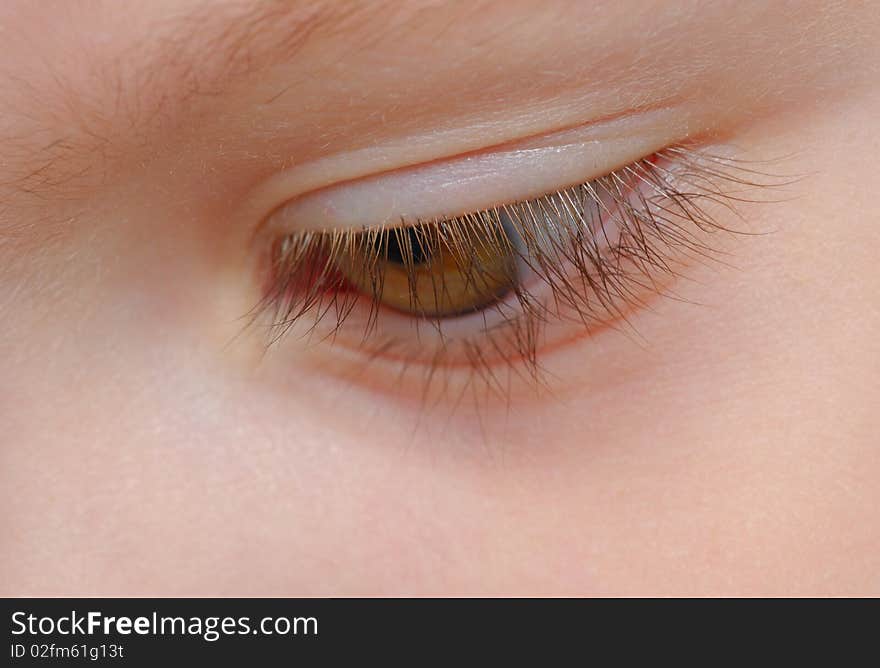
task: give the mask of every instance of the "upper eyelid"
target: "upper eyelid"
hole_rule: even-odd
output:
[[[286,233],[306,229],[351,228],[450,216],[543,194],[596,177],[651,153],[679,139],[688,115],[682,112],[680,101],[667,100],[663,103],[622,114],[608,119],[499,145],[485,150],[367,175],[316,188],[298,185],[309,182],[308,173],[292,175],[289,187],[275,185],[278,192],[290,192],[266,219],[269,232]]]

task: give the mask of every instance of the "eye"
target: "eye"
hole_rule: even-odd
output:
[[[442,367],[471,369],[495,383],[499,363],[521,376],[520,365],[528,367],[527,377],[536,377],[542,350],[625,318],[659,292],[689,259],[712,257],[711,234],[727,229],[715,222],[712,211],[730,204],[744,185],[756,185],[756,174],[735,161],[673,146],[595,179],[534,197],[464,214],[355,229],[309,229],[284,235],[273,244],[269,288],[256,313],[268,316],[272,342],[294,331],[327,345],[340,345],[362,353],[366,359],[393,359],[404,369],[423,367],[428,380]]]
[[[429,224],[381,230],[377,233],[364,232],[356,236],[351,247],[333,261],[346,281],[363,294],[373,294],[378,306],[392,308],[415,317],[428,318],[448,318],[482,310],[513,292],[519,283],[518,259],[512,238],[513,232],[500,217],[483,225],[461,226],[442,221]]]

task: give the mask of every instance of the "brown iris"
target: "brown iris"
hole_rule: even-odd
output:
[[[494,303],[514,289],[517,279],[517,253],[503,226],[497,221],[476,221],[471,225],[435,223],[360,233],[358,242],[341,254],[337,267],[354,287],[368,295],[373,295],[376,302],[405,313],[425,317],[449,317],[478,311]]]

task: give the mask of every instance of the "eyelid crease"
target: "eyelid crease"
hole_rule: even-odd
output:
[[[535,148],[480,155],[414,169],[402,170],[322,190],[294,201],[273,214],[271,227],[278,230],[363,228],[375,225],[407,225],[419,220],[454,216],[499,205],[518,199],[530,199],[549,191],[587,180],[606,172],[600,156],[619,143],[606,140],[600,148],[598,139],[583,143],[544,148]],[[620,155],[643,154],[644,151],[623,146],[614,150]]]
[[[415,187],[411,197],[420,201],[420,206],[408,206],[402,217],[409,219],[452,215],[501,203],[525,196],[535,196],[546,190],[583,181],[657,150],[681,135],[686,115],[681,113],[678,99],[668,98],[656,103],[618,112],[559,129],[441,156],[435,150],[426,156],[419,155],[418,148],[403,153],[409,160],[390,161],[385,148],[376,147],[345,155],[333,155],[308,164],[296,166],[274,177],[253,199],[272,202],[260,209],[272,211],[255,230],[255,236],[268,227],[272,232],[362,226],[363,220],[316,220],[315,211],[327,209],[326,202],[339,193],[356,190],[377,204],[388,198],[378,192],[370,194],[370,189],[385,182],[398,181],[395,196],[402,206],[403,187]],[[470,196],[471,202],[455,202],[449,209],[450,194],[460,179],[484,181],[497,187],[512,164],[532,160],[523,165],[532,172],[529,181],[535,181],[534,160],[542,161],[553,153],[568,152],[572,158],[579,149],[584,155],[579,165],[568,168],[568,174],[547,174],[544,185],[512,184],[503,186],[508,192],[486,193],[480,198]],[[392,210],[382,213],[375,210],[369,214],[369,224],[393,220],[400,224],[401,212]],[[426,195],[439,191],[445,205],[428,210]],[[309,221],[297,216],[295,208],[310,200],[303,212],[310,208]],[[424,179],[433,173],[427,182],[414,183],[415,174]],[[474,186],[461,183],[460,192]],[[353,205],[360,209],[366,202],[356,201]]]

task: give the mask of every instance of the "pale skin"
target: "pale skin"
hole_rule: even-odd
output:
[[[5,1],[0,8],[0,361],[0,592],[7,595],[629,595],[880,594],[880,202],[880,86],[880,13],[872,2],[548,2],[265,3],[272,20],[247,22],[258,2],[179,0],[143,3]],[[590,178],[688,137],[790,179],[784,188],[718,216],[760,234],[722,236],[722,262],[692,263],[675,279],[674,292],[629,315],[635,334],[607,328],[541,352],[551,392],[515,385],[505,402],[460,393],[423,405],[413,378],[396,385],[379,366],[354,374],[357,354],[286,338],[268,349],[260,328],[242,329],[242,318],[261,297],[263,220],[293,195],[425,165],[573,128],[595,129]],[[514,198],[531,183],[555,178],[543,157],[521,174],[499,168],[497,178],[456,192],[464,208],[485,198]],[[401,198],[420,189],[403,181]]]

